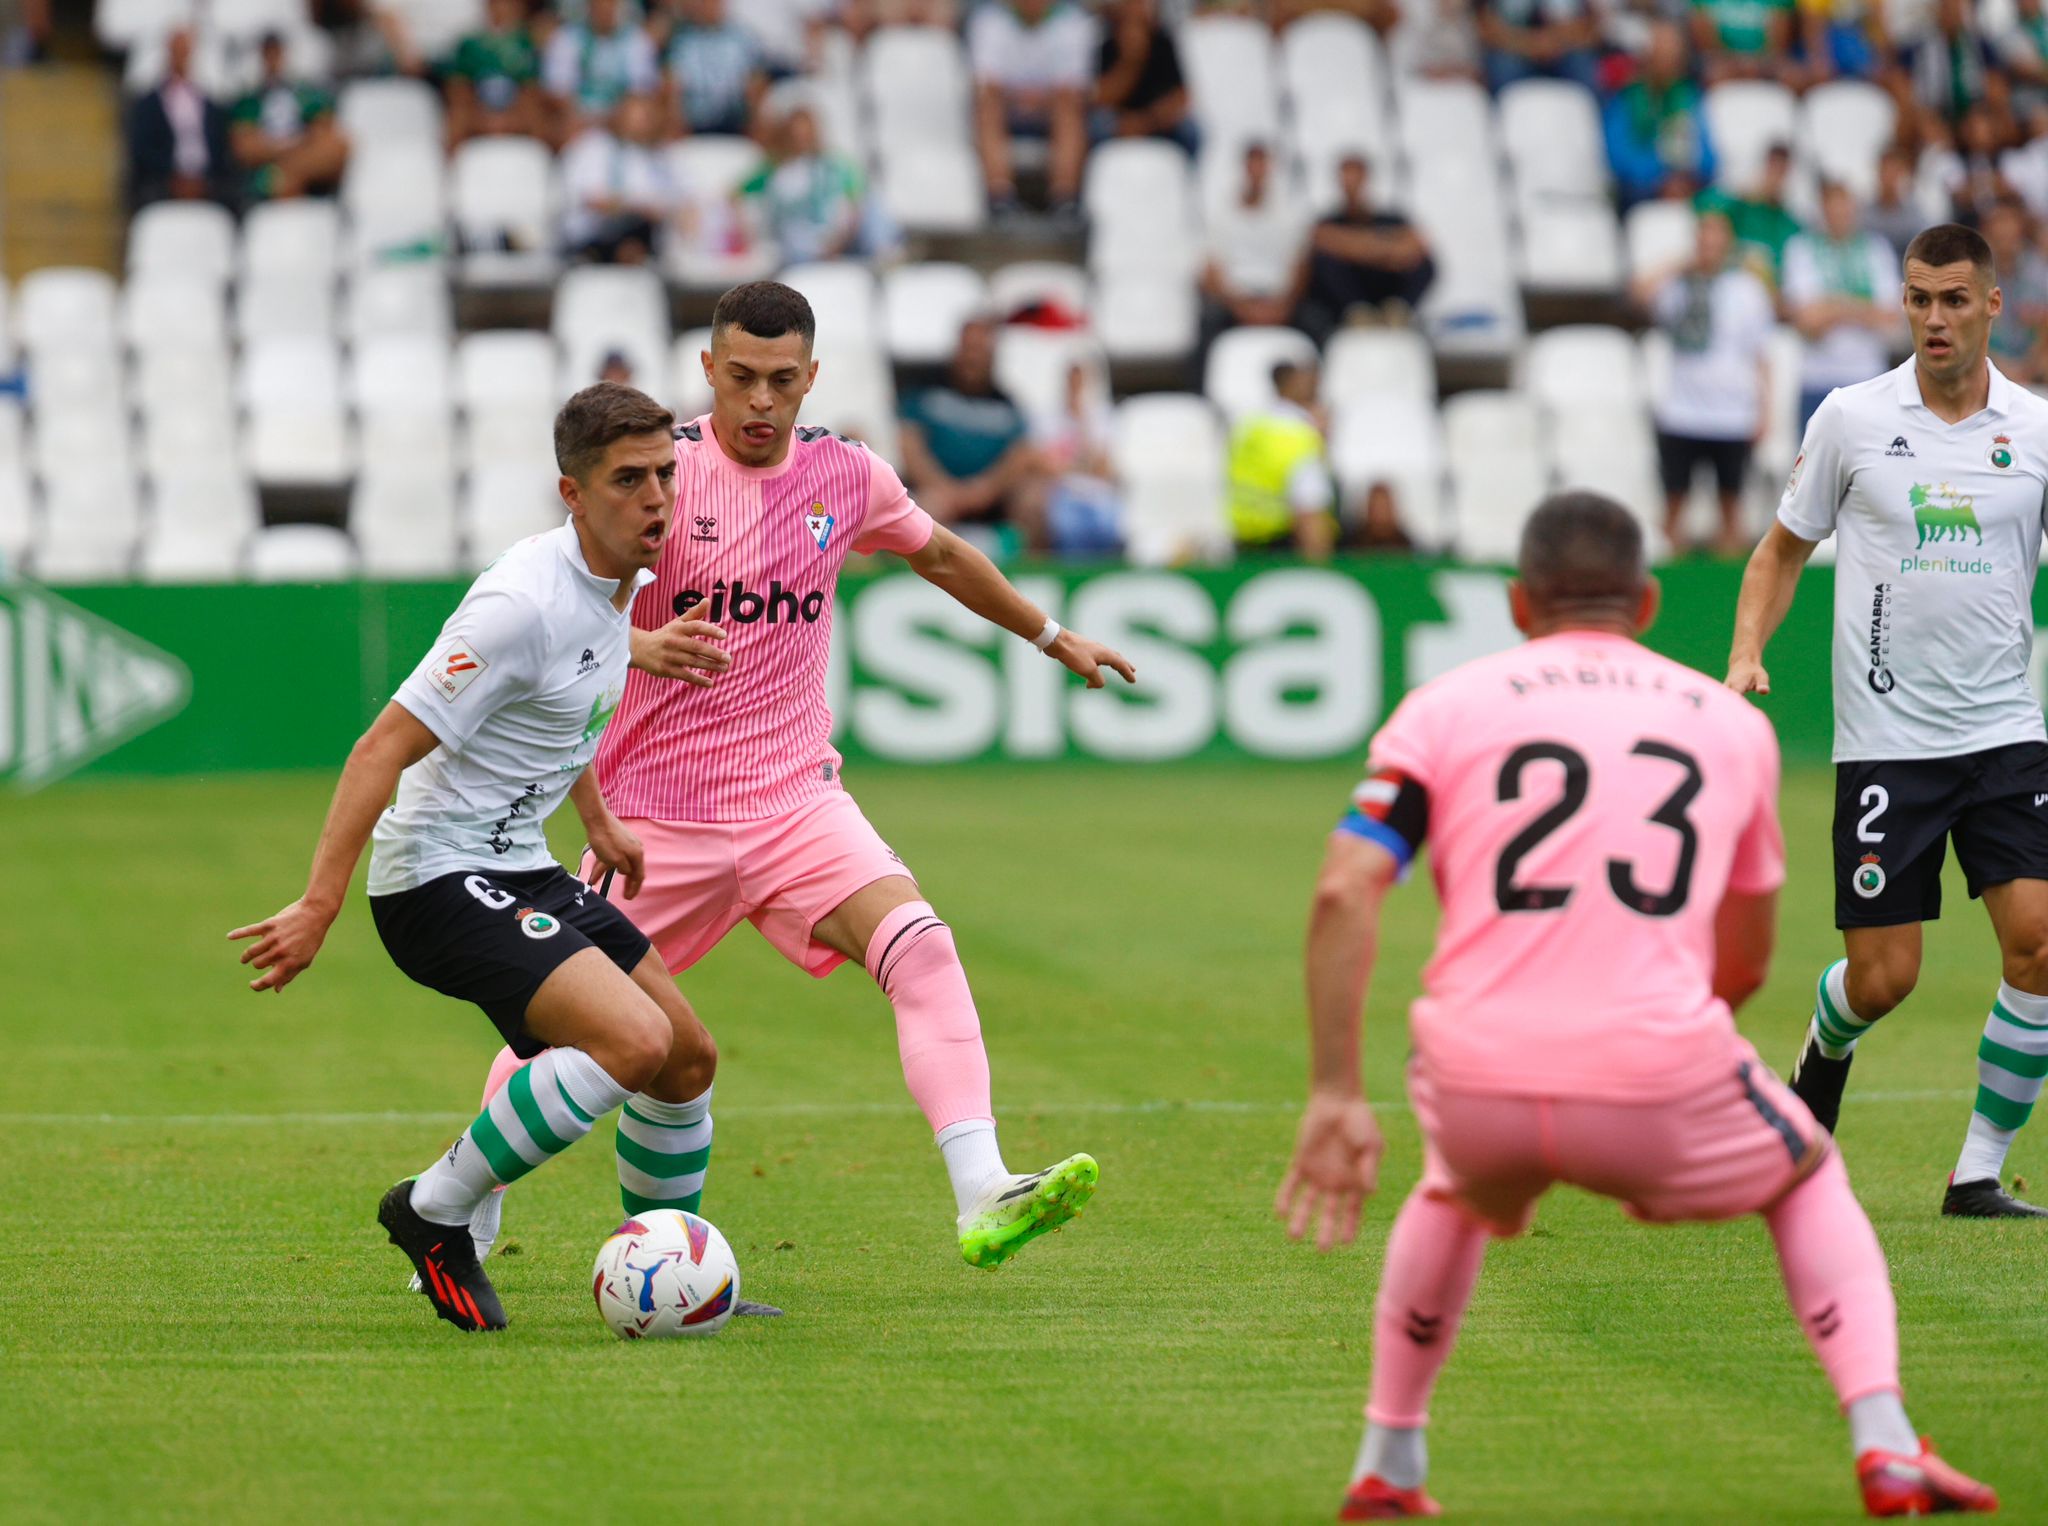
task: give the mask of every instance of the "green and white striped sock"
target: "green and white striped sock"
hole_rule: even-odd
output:
[[[1829,966],[1820,977],[1812,1023],[1812,1031],[1822,1055],[1829,1060],[1843,1060],[1853,1051],[1859,1039],[1876,1020],[1862,1020],[1851,1010],[1846,993],[1846,958]]]
[[[696,1213],[701,1202],[713,1136],[711,1112],[712,1087],[698,1097],[682,1103],[668,1103],[640,1093],[627,1100],[619,1118],[616,1141],[617,1168],[623,1206],[629,1215],[663,1207]]]
[[[411,1201],[415,1210],[431,1222],[468,1225],[477,1206],[494,1186],[516,1181],[590,1132],[596,1120],[631,1095],[582,1049],[552,1048],[518,1071],[494,1095],[449,1152],[416,1180]]]
[[[2017,1131],[2026,1123],[2048,1075],[2048,997],[2022,992],[2002,981],[1978,1050],[1979,1085],[1966,1139],[1953,1177],[1956,1183],[1999,1178]]]

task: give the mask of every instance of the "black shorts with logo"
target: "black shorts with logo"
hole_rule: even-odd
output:
[[[373,920],[394,964],[414,982],[481,1007],[517,1055],[526,1059],[548,1047],[525,1030],[526,1008],[544,980],[571,956],[594,945],[629,973],[643,959],[651,944],[622,911],[559,866],[519,873],[458,872],[438,877],[410,890],[370,898]]]
[[[2035,740],[1953,757],[1837,763],[1834,835],[1837,928],[1898,925],[1938,919],[1946,842],[1951,836],[1972,899],[1986,888],[2024,878],[2048,880],[2048,744]]]

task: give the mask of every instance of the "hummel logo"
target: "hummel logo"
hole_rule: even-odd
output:
[[[1404,1332],[1413,1343],[1420,1346],[1428,1346],[1435,1342],[1441,1331],[1443,1315],[1430,1316],[1411,1310],[1408,1315]]]
[[[716,542],[718,539],[715,516],[695,516],[693,520],[692,540],[703,542]]]
[[[1901,435],[1895,438],[1885,452],[1886,457],[1914,457],[1915,453],[1910,447],[1905,437]]]

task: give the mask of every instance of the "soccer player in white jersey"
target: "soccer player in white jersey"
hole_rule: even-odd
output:
[[[2002,975],[1980,1045],[1977,1100],[1941,1211],[1966,1217],[2048,1217],[2004,1191],[1999,1174],[2048,1074],[2048,739],[2028,674],[2034,634],[2032,599],[2048,493],[2048,403],[2005,378],[1987,359],[1988,333],[2003,304],[1987,244],[1973,229],[1944,224],[1919,233],[1904,254],[1904,299],[1915,355],[1885,376],[1833,391],[1813,415],[1775,521],[1752,555],[1742,583],[1726,684],[1739,693],[1769,694],[1763,651],[1792,602],[1800,572],[1819,540],[1837,537],[1833,676],[1837,781],[1834,826],[1835,912],[1847,955],[1824,970],[1791,1084],[1823,1124],[1833,1130],[1857,1041],[1913,991],[1921,964],[1924,923],[1939,917],[1945,841],[1952,839],[1971,897],[1983,899],[2001,948]]]
[[[395,964],[413,980],[481,1007],[517,1054],[536,1057],[510,1077],[441,1159],[384,1195],[377,1218],[410,1260],[436,1315],[466,1331],[503,1328],[506,1315],[474,1252],[468,1226],[486,1196],[556,1156],[615,1107],[659,1121],[710,1090],[716,1052],[644,935],[621,912],[550,858],[542,822],[567,797],[579,810],[593,857],[621,876],[627,897],[637,892],[645,869],[643,846],[604,803],[592,765],[600,735],[625,691],[632,598],[651,581],[674,514],[673,414],[632,388],[603,382],[573,396],[556,419],[555,444],[568,523],[510,548],[473,583],[428,653],[353,749],[336,790],[303,896],[273,916],[228,935],[253,941],[241,960],[262,972],[252,989],[280,991],[313,962],[340,908],[361,849],[374,837],[368,887],[374,922]],[[620,1170],[634,1151],[621,1123]]]

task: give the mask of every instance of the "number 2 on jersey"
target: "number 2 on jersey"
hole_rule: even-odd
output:
[[[1530,764],[1544,760],[1558,764],[1564,773],[1560,798],[1520,830],[1503,848],[1495,873],[1495,903],[1503,913],[1561,910],[1576,890],[1570,885],[1517,884],[1515,875],[1524,858],[1582,808],[1589,793],[1590,775],[1585,756],[1563,743],[1529,742],[1511,752],[1502,764],[1497,784],[1497,798],[1504,804],[1521,798],[1523,772]],[[1697,760],[1680,747],[1646,738],[1631,748],[1632,755],[1666,760],[1684,769],[1684,779],[1647,820],[1678,832],[1680,845],[1671,886],[1662,892],[1644,890],[1637,881],[1633,862],[1611,857],[1607,862],[1609,890],[1627,907],[1645,916],[1672,917],[1687,904],[1699,838],[1687,811],[1704,784]]]

